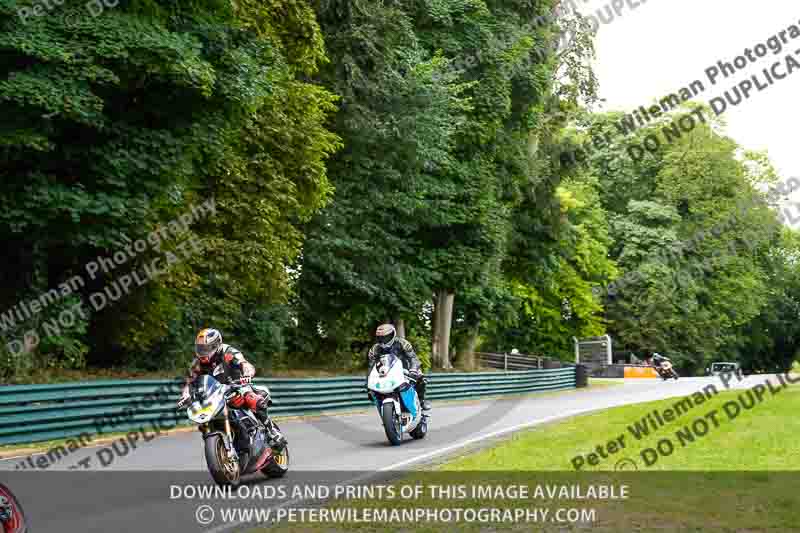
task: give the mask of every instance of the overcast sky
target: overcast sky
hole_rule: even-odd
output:
[[[745,67],[736,76],[721,80],[711,87],[704,70],[722,60],[733,63],[735,58],[793,24],[800,25],[800,3],[795,0],[767,0],[760,2],[736,0],[648,0],[631,9],[626,1],[621,14],[608,24],[601,24],[595,39],[596,55],[595,70],[600,82],[600,96],[608,101],[601,110],[632,110],[700,79],[707,89],[696,97],[706,102],[743,80],[757,74],[777,61],[783,62],[780,72],[786,73],[785,56],[800,49],[800,38],[791,41],[778,56],[769,51],[767,56]],[[728,134],[746,149],[767,149],[782,178],[800,175],[800,146],[797,129],[800,124],[800,70],[762,91],[753,91],[750,98],[725,112]],[[610,0],[576,1],[584,15],[589,15],[609,4]],[[643,0],[629,0],[634,4]]]

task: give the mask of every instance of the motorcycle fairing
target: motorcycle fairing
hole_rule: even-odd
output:
[[[400,396],[404,405],[413,418],[417,417],[416,397],[417,397],[415,389],[411,386],[400,392]]]

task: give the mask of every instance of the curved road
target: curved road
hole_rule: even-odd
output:
[[[397,447],[389,446],[374,409],[362,413],[287,420],[280,423],[288,438],[292,455],[292,471],[282,482],[255,477],[253,483],[266,486],[311,479],[342,484],[381,472],[409,469],[495,437],[562,418],[612,407],[692,394],[712,384],[719,390],[749,388],[764,382],[769,376],[750,376],[739,382],[735,380],[727,385],[719,378],[688,378],[665,382],[653,379],[627,380],[625,384],[496,400],[435,403],[427,439],[417,441],[409,440]],[[211,485],[202,454],[202,442],[196,432],[188,431],[155,438],[149,442],[138,441],[135,449],[126,450],[121,444],[115,451],[110,445],[83,448],[44,470],[17,470],[22,458],[0,460],[0,480],[11,488],[22,503],[34,532],[109,531],[209,531],[215,523],[204,529],[197,525],[194,515],[199,500],[178,499],[171,485]],[[569,456],[553,460],[563,462],[562,469],[570,470]],[[69,468],[82,462],[89,468],[78,470]],[[261,500],[257,504],[263,507],[278,502]]]

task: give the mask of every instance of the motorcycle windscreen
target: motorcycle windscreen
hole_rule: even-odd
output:
[[[398,361],[397,357],[394,354],[390,353],[381,355],[378,359],[378,364],[375,366],[378,368],[379,372],[385,375]]]
[[[402,363],[394,355],[386,354],[381,357],[373,369],[368,379],[368,389],[377,391],[382,394],[387,394],[391,392],[406,381],[403,374]]]
[[[402,401],[404,405],[408,410],[412,417],[415,418],[417,414],[416,399],[417,395],[415,390],[413,387],[409,387],[399,393]]]
[[[222,389],[222,384],[210,375],[201,375],[195,380],[194,384],[195,390],[200,391],[205,398],[208,398],[218,392]]]
[[[200,397],[193,402],[187,410],[187,414],[192,421],[199,424],[209,422],[221,409],[224,405],[224,387],[217,380],[210,376],[205,375],[197,378],[194,383],[195,389]]]

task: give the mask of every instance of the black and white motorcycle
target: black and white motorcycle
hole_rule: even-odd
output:
[[[663,380],[667,380],[671,378],[678,380],[679,376],[675,370],[672,364],[668,359],[664,358],[660,364],[654,365],[657,372]]]
[[[190,394],[187,400],[179,404],[179,409],[188,404],[186,411],[188,418],[198,426],[204,440],[205,457],[209,471],[217,484],[237,486],[240,482],[241,476],[259,471],[267,477],[282,477],[289,469],[290,459],[288,443],[279,453],[275,453],[269,444],[264,424],[249,410],[229,407],[229,402],[236,406],[237,398],[245,393],[244,389],[251,387],[268,395],[269,390],[255,385],[222,384],[211,375],[200,375],[190,385]]]

